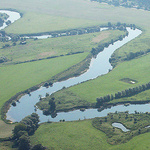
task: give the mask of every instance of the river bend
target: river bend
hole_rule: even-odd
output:
[[[127,28],[127,29],[129,33],[128,37],[125,37],[122,41],[118,41],[113,44],[114,45],[111,44],[101,52],[98,54],[96,58],[92,58],[89,68],[86,72],[81,75],[77,77],[71,78],[67,80],[59,82],[54,83],[53,86],[48,88],[42,87],[39,89],[33,92],[31,92],[31,96],[27,95],[27,94],[21,97],[19,101],[20,101],[15,108],[12,105],[7,114],[7,119],[11,120],[12,121],[20,121],[26,116],[34,112],[35,112],[34,107],[34,106],[39,100],[39,95],[41,95],[44,97],[46,93],[52,94],[53,93],[57,91],[62,89],[65,85],[65,87],[69,87],[91,79],[94,79],[101,75],[107,74],[112,68],[111,64],[109,63],[109,59],[115,50],[119,48],[130,41],[135,38],[142,33],[142,31],[138,29],[133,30],[129,28]],[[83,112],[77,111],[75,111],[71,112],[73,116],[71,118],[73,119],[67,119],[67,114],[70,114],[70,112],[66,113],[58,113],[57,117],[56,118],[52,118],[49,116],[44,116],[40,110],[37,110],[37,112],[40,117],[41,122],[46,122],[47,120],[54,121],[58,121],[62,119],[69,120],[67,121],[82,119],[87,118],[91,118],[90,115],[85,115],[83,114],[89,111],[90,111],[90,114],[96,114],[92,111],[96,111],[94,109],[90,109]],[[65,117],[58,117],[58,115],[61,116],[63,115]],[[92,118],[97,117],[97,115],[94,115]],[[80,112],[80,115],[79,116],[79,112]],[[76,113],[76,114],[73,113],[77,112]],[[84,115],[84,117],[81,116]]]
[[[52,87],[47,88],[43,87],[33,92],[31,92],[31,96],[27,95],[27,94],[21,97],[16,107],[11,106],[7,114],[7,119],[12,121],[14,122],[18,122],[22,120],[25,116],[29,115],[34,112],[35,112],[34,107],[34,106],[39,100],[39,95],[45,96],[46,92],[47,93],[51,94],[57,91],[62,89],[65,85],[65,87],[69,87],[88,80],[93,79],[97,77],[108,73],[112,68],[111,64],[109,63],[109,59],[115,50],[132,40],[138,36],[142,33],[142,31],[137,29],[133,30],[129,28],[127,28],[127,29],[129,33],[128,37],[125,37],[122,41],[118,41],[113,44],[114,45],[110,44],[109,47],[104,49],[104,51],[100,52],[97,56],[96,58],[92,58],[89,68],[86,72],[78,77],[71,78],[65,81],[59,82],[54,83]],[[38,109],[36,113],[40,116],[40,120],[41,122],[52,121],[56,121],[56,122],[61,120],[72,121],[81,119],[88,119],[96,117],[102,117],[107,116],[108,113],[118,111],[129,111],[129,113],[134,113],[134,111],[143,112],[149,112],[149,110],[150,104],[144,104],[140,105],[130,105],[128,106],[120,105],[105,109],[103,111],[99,112],[95,109],[87,109],[83,112],[77,110],[69,112],[65,112],[57,113],[57,117],[53,118],[51,116],[47,116],[43,115],[42,111]],[[11,22],[12,23],[17,20],[21,17],[19,13],[11,11],[4,10],[0,10],[1,13],[5,13],[9,15],[9,17],[6,21],[10,20]],[[6,28],[7,26],[5,22],[1,28],[0,26],[0,30]]]

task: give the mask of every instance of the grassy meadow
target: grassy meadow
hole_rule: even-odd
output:
[[[13,129],[15,125],[11,125],[11,127],[9,124],[5,124],[1,119],[0,121],[0,138],[9,137],[12,133],[12,129]]]
[[[0,49],[0,57],[3,56],[7,57],[10,61],[11,62],[21,62],[34,59],[39,59],[48,57],[52,56],[56,56],[65,55],[69,53],[82,52],[90,52],[93,47],[97,47],[98,45],[98,43],[102,43],[104,42],[111,41],[111,39],[114,39],[121,35],[125,34],[125,32],[117,30],[113,31],[109,30],[111,31],[105,31],[96,33],[84,34],[83,35],[67,36],[55,38],[39,39],[40,40],[27,39],[26,42],[28,42],[24,45],[19,44],[20,42],[19,40],[14,47],[12,44],[14,44],[12,42],[8,42],[10,46],[2,49]],[[0,47],[1,47],[7,43],[4,43],[0,42]]]
[[[53,123],[49,123],[41,124],[40,126],[33,136],[29,137],[31,138],[31,142],[32,144],[36,144],[40,143],[45,146],[49,148],[53,148],[57,150],[61,149],[70,150],[78,149],[83,150],[90,149],[97,150],[95,149],[106,150],[134,150],[145,150],[150,149],[150,143],[149,139],[150,137],[150,133],[147,133],[136,136],[132,139],[126,143],[117,145],[111,145],[107,143],[107,136],[102,131],[98,130],[92,126],[92,120],[86,120],[82,121],[67,122]]]
[[[16,23],[12,24],[9,28],[6,29],[6,32],[10,33],[19,34],[27,34],[43,32],[56,31],[61,30],[72,29],[81,27],[92,26],[93,24],[95,25],[97,25],[101,22],[96,21],[92,21],[84,19],[72,18],[65,17],[61,16],[55,16],[47,14],[42,14],[33,12],[27,13],[29,12],[25,13],[24,12],[23,18],[19,19]]]
[[[15,23],[7,28],[6,31],[11,33],[15,32],[16,33],[24,33],[29,32],[36,33],[46,31],[59,30],[71,28],[80,27],[99,24],[106,24],[107,22],[111,22],[115,23],[119,21],[122,22],[129,23],[129,24],[133,23],[141,27],[147,28],[148,30],[150,20],[148,19],[149,17],[149,12],[148,11],[132,9],[120,7],[116,7],[105,4],[100,4],[96,2],[91,2],[88,0],[60,0],[52,1],[54,0],[40,1],[36,0],[28,1],[30,0],[25,1],[13,0],[15,1],[7,0],[6,0],[1,3],[1,8],[11,8],[16,9],[24,13],[24,17],[19,20]]]

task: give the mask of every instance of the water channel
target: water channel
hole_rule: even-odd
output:
[[[14,121],[19,121],[26,116],[34,112],[34,106],[39,100],[39,95],[41,95],[44,97],[46,93],[52,94],[53,93],[57,91],[62,89],[65,85],[65,87],[69,87],[88,80],[93,79],[101,75],[107,74],[112,67],[110,63],[109,64],[109,59],[114,51],[133,39],[142,33],[139,29],[133,30],[129,28],[127,28],[127,29],[129,33],[128,37],[125,37],[122,41],[118,41],[113,44],[115,45],[109,45],[109,47],[104,49],[104,51],[99,53],[96,58],[92,58],[89,69],[88,71],[78,77],[76,77],[69,79],[65,81],[59,82],[54,83],[52,87],[47,88],[43,87],[31,93],[31,96],[27,95],[22,96],[19,104],[18,102],[16,107],[11,107],[7,114],[7,119]],[[81,112],[78,110],[72,112],[64,113],[58,113],[57,117],[55,118],[51,118],[51,116],[44,116],[42,112],[43,111],[37,110],[37,112],[40,117],[41,122],[44,122],[48,120],[53,121],[58,121],[62,119],[64,119],[67,121],[82,119],[87,118],[93,118],[102,115],[100,114],[104,112],[99,112],[98,113],[96,109],[89,109],[84,112]],[[106,114],[104,115],[107,115],[107,113],[112,112],[113,109],[108,109]],[[114,112],[119,109],[118,106],[117,106]],[[136,110],[135,108],[134,111]]]
[[[27,95],[22,96],[19,101],[19,102],[16,107],[11,106],[7,114],[7,119],[8,119],[14,122],[18,122],[20,121],[26,116],[34,112],[35,112],[34,106],[39,100],[39,95],[41,95],[44,97],[46,93],[52,94],[53,93],[59,90],[61,90],[65,85],[65,87],[69,87],[88,80],[96,78],[101,75],[107,74],[112,68],[111,64],[109,63],[109,59],[115,50],[119,48],[130,41],[138,36],[142,33],[142,31],[137,29],[133,30],[129,28],[127,28],[127,29],[129,33],[128,37],[125,37],[122,41],[118,41],[113,44],[114,45],[109,45],[109,47],[104,49],[104,51],[99,53],[96,58],[92,58],[89,68],[86,72],[78,77],[76,77],[69,79],[65,81],[59,82],[54,83],[52,87],[47,88],[43,87],[33,92],[31,92],[31,96]],[[36,112],[40,117],[40,121],[42,122],[51,121],[58,121],[62,120],[71,121],[82,119],[87,119],[97,117],[102,117],[107,115],[108,113],[118,111],[129,111],[129,113],[134,113],[134,111],[143,112],[148,112],[149,110],[150,104],[144,104],[140,105],[130,105],[128,106],[120,105],[109,108],[106,109],[100,112],[97,111],[97,109],[86,109],[83,113],[79,110],[77,110],[69,112],[65,112],[57,113],[57,117],[53,118],[51,116],[47,116],[43,115],[42,111],[38,109]],[[7,13],[10,17],[6,20],[11,20],[12,23],[16,20],[20,18],[20,17],[19,13],[8,11],[0,10],[0,12]],[[5,25],[0,29],[4,29],[6,27]]]
[[[119,123],[113,123],[112,126],[120,129],[124,132],[126,132],[130,131],[130,130],[126,128],[123,124]]]

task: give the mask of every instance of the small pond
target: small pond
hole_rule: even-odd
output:
[[[124,132],[126,132],[131,131],[125,127],[125,126],[120,123],[112,123],[112,126],[120,129]]]

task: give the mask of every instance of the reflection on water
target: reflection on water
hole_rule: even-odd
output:
[[[112,126],[120,129],[124,132],[127,132],[131,130],[128,129],[120,123],[113,123]]]

